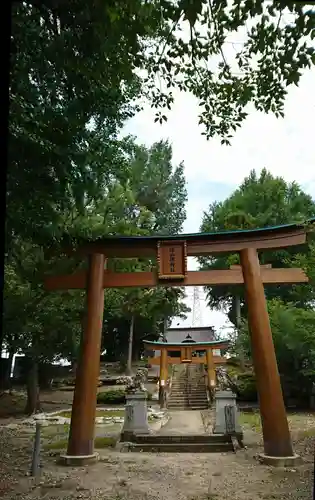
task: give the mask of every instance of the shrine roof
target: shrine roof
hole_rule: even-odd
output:
[[[151,341],[145,341],[144,339],[143,343],[150,346],[158,348],[161,347],[191,347],[196,348],[201,346],[208,347],[218,347],[226,346],[230,344],[230,341],[228,340],[211,341],[205,342],[191,342],[187,343],[179,342],[173,342]]]

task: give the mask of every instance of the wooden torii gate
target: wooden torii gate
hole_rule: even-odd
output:
[[[80,240],[67,247],[66,252],[78,254],[89,258],[88,271],[81,271],[69,276],[48,276],[45,281],[46,290],[86,289],[87,296],[86,317],[76,378],[69,439],[66,460],[70,463],[86,463],[95,459],[94,446],[94,435],[97,391],[99,372],[101,337],[104,302],[104,288],[123,287],[182,286],[240,284],[244,283],[248,308],[252,353],[261,413],[265,455],[275,457],[294,457],[284,403],[264,292],[264,284],[299,283],[308,282],[307,277],[301,269],[275,269],[260,266],[257,251],[276,249],[303,244],[306,240],[306,227],[301,225],[290,225],[251,230],[183,235],[168,237],[157,236],[145,237],[108,237],[93,241]],[[187,256],[198,256],[213,255],[220,253],[239,253],[241,265],[225,270],[187,271]],[[151,271],[128,273],[118,273],[105,270],[106,258],[156,258],[156,269]]]

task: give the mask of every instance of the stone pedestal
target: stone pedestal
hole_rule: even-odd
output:
[[[62,454],[57,461],[60,465],[62,465],[74,467],[80,467],[94,464],[98,461],[99,457],[99,453],[94,453],[94,454],[86,456],[71,456]]]
[[[230,389],[225,391],[217,391],[215,395],[215,425],[213,431],[214,434],[227,434],[242,435],[242,429],[239,423],[239,414],[238,409],[236,403],[236,396]],[[228,407],[228,410],[225,409]]]
[[[146,401],[147,397],[146,392],[139,392],[135,393],[126,395],[125,416],[123,430],[122,428],[121,440],[124,441],[132,440],[132,436],[139,434],[150,434],[150,429],[148,424],[147,405]]]

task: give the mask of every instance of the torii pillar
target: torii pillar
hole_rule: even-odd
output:
[[[212,349],[207,349],[206,354],[207,365],[208,385],[209,389],[211,389],[215,387],[216,383],[216,374],[214,361],[213,357],[213,353]]]
[[[81,341],[81,348],[80,357],[77,370],[71,420],[70,432],[68,444],[67,454],[60,458],[66,465],[84,465],[95,461],[98,457],[94,452],[94,436],[97,392],[100,364],[100,353],[102,326],[104,303],[104,292],[103,281],[105,258],[103,254],[93,254],[89,256],[89,266],[87,278],[87,300],[86,315],[83,334]]]
[[[265,453],[262,457],[266,463],[275,463],[281,457],[287,457],[289,464],[295,456],[293,450],[286,413],[271,330],[258,256],[255,248],[249,248],[240,251],[241,262],[248,308],[248,316],[250,331],[252,352],[260,407]]]
[[[168,378],[168,352],[166,348],[161,348],[160,355],[160,368],[159,389],[159,397],[160,407],[164,409],[166,402],[166,385]]]

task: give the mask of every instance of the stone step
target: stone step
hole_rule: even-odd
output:
[[[169,398],[168,401],[168,403],[176,405],[185,404],[203,404],[208,403],[208,399],[206,398],[179,398],[173,399],[175,398]]]
[[[207,394],[206,391],[171,391],[170,395],[175,395],[173,394],[180,395],[205,395]]]
[[[202,410],[207,410],[209,407],[209,405],[205,403],[206,404],[200,405],[196,405],[192,406],[186,405],[167,405],[167,409],[170,410],[178,411],[193,410],[199,411]]]
[[[181,397],[177,396],[179,397],[172,397],[167,400],[170,402],[175,402],[173,403],[185,401],[190,402],[194,402],[194,401],[198,402],[202,401],[207,401],[209,400],[205,397]]]
[[[169,396],[169,399],[207,399],[207,395],[206,394],[202,394],[198,395],[192,394],[188,395],[184,394],[173,395],[175,394]]]
[[[175,401],[169,400],[168,402],[168,406],[174,406],[172,407],[181,406],[197,406],[209,404],[207,400],[197,401],[190,401],[188,402],[187,400]]]
[[[139,435],[139,434],[135,436],[133,442],[140,444],[152,444],[181,443],[183,442],[187,444],[192,443],[204,444],[207,443],[231,443],[232,441],[230,436],[221,434],[198,434],[194,435],[192,434],[173,434],[172,433],[165,435],[161,434],[145,435],[147,434]]]
[[[180,392],[206,392],[206,388],[204,387],[192,388],[191,387],[189,391],[188,389],[184,387],[185,388],[177,388],[172,387],[171,392],[175,392],[173,391]]]
[[[207,397],[207,394],[204,392],[196,393],[192,393],[188,394],[179,392],[172,392],[170,395],[170,397],[187,397],[185,396],[194,397]]]
[[[216,453],[234,451],[232,442],[230,443],[219,442],[215,443],[186,443],[180,442],[182,443],[146,444],[133,444],[130,450],[132,452],[138,452],[161,453]]]
[[[204,391],[206,390],[205,386],[192,387],[188,388],[185,386],[176,386],[172,386],[171,390],[186,390],[190,389],[192,391]]]
[[[174,408],[182,406],[189,407],[193,407],[208,406],[208,402],[207,400],[195,401],[189,401],[183,400],[181,401],[168,401],[168,407],[174,407]]]
[[[206,390],[205,386],[203,385],[197,384],[193,386],[188,387],[193,391],[204,390]],[[185,385],[187,384],[182,384],[184,385],[172,385],[172,390],[176,389],[177,390],[181,389],[182,390],[187,389],[189,388]]]

